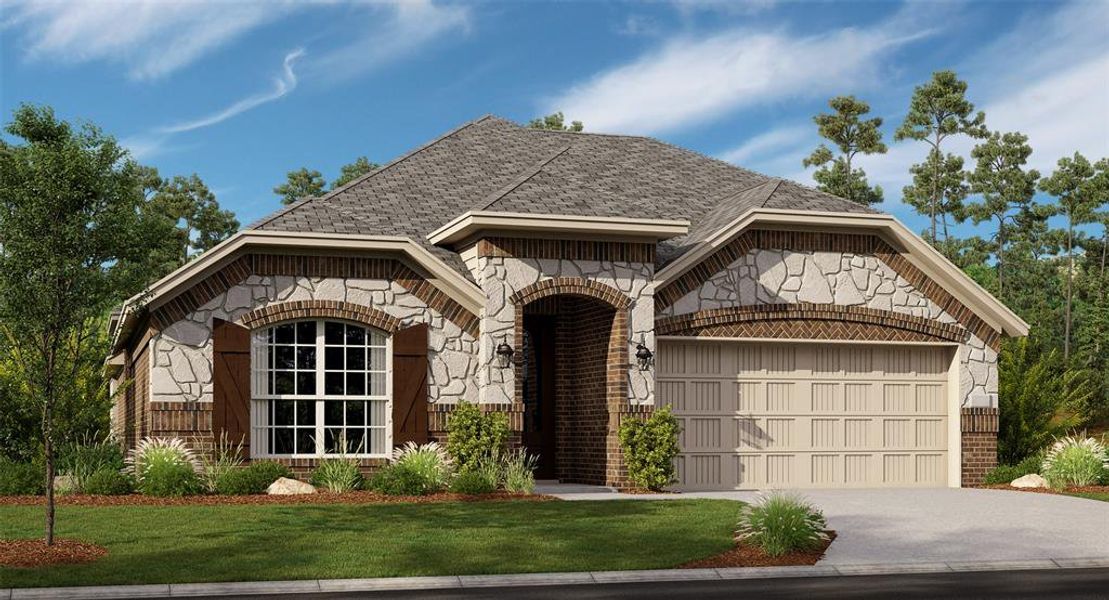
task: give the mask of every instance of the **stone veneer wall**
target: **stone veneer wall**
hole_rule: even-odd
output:
[[[660,316],[671,317],[730,307],[780,305],[804,303],[810,305],[830,304],[894,312],[949,324],[959,324],[958,320],[887,264],[874,255],[846,251],[751,249],[721,270],[707,277],[699,286],[678,298],[660,311]],[[997,350],[969,331],[961,351],[960,390],[964,406],[996,406],[997,380]]]

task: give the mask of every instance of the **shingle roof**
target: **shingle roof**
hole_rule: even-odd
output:
[[[875,212],[855,203],[787,181],[778,180],[650,138],[530,129],[494,116],[485,116],[462,126],[327,195],[297,202],[251,225],[250,229],[405,236],[424,246],[469,278],[469,274],[455,252],[429,244],[426,235],[468,210],[606,217],[617,216],[662,219],[686,219],[692,224],[688,236],[659,244],[659,261],[664,264],[752,207],[765,207],[828,212]]]

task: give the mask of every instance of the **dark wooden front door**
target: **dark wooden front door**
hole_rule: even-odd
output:
[[[555,370],[555,317],[542,315],[524,315],[525,346],[524,403],[523,444],[529,453],[538,455],[538,466],[535,474],[537,479],[552,479],[556,477]]]

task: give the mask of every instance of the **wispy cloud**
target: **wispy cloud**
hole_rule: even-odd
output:
[[[124,64],[130,77],[137,80],[158,79],[189,65],[247,32],[286,15],[301,5],[283,0],[245,0],[230,2],[123,0],[109,2],[94,0],[10,0],[6,5],[5,29],[20,27],[29,60],[47,60],[75,64],[93,61],[106,61]]]
[[[306,52],[302,49],[296,49],[285,56],[281,75],[274,79],[273,86],[270,91],[251,95],[235,102],[225,108],[208,115],[192,120],[158,128],[155,133],[170,134],[190,131],[214,125],[247,111],[267,103],[280,99],[293,91],[297,86],[297,78],[293,68],[294,62]]]
[[[724,152],[718,157],[723,160],[738,164],[742,164],[763,159],[770,155],[778,154],[785,150],[794,149],[812,137],[812,126],[804,125],[793,125],[795,126],[779,127],[762,134],[754,136],[741,145]]]
[[[380,67],[387,63],[404,57],[451,32],[468,31],[470,24],[470,10],[465,6],[435,3],[431,0],[402,0],[390,2],[370,4],[372,10],[366,14],[364,23],[360,21],[358,34],[330,49],[322,49],[306,67],[311,70],[313,77],[334,81],[349,79]]]
[[[797,36],[786,31],[768,32],[739,28],[709,37],[682,36],[665,41],[662,46],[627,64],[602,72],[545,103],[545,111],[561,110],[574,119],[587,123],[591,130],[630,133],[655,133],[703,123],[745,107],[768,103],[790,97],[809,97],[877,85],[884,59],[904,45],[930,34],[899,16],[868,29],[846,28],[815,36]]]

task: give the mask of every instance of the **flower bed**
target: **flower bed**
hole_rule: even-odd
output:
[[[370,491],[353,491],[355,492],[288,495],[198,495],[178,497],[160,497],[137,494],[105,496],[77,494],[56,496],[58,505],[91,506],[115,506],[138,505],[158,506],[288,504],[383,504],[408,503],[477,502],[516,500],[539,501],[556,500],[551,496],[532,494],[516,494],[501,492],[477,495],[469,495],[445,492],[418,496],[393,496]],[[45,505],[45,496],[2,496],[0,500],[0,505]]]
[[[836,537],[836,531],[826,530],[828,538],[818,549],[794,551],[780,556],[771,556],[755,545],[743,543],[737,543],[734,548],[716,555],[682,564],[679,568],[720,568],[743,567],[786,566],[804,566],[813,565],[823,558],[826,551]]]

